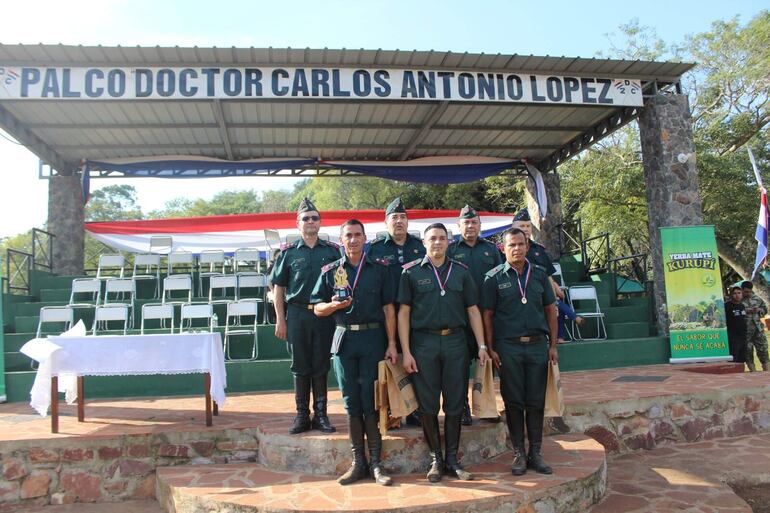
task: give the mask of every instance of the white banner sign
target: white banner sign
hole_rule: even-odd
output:
[[[14,67],[0,65],[0,99],[130,100],[260,98],[302,99],[307,98],[380,100],[418,100],[591,105],[626,106],[643,106],[640,80],[604,78],[477,72],[457,70],[451,71],[298,67],[294,68],[219,68],[215,67],[193,68],[94,68]]]

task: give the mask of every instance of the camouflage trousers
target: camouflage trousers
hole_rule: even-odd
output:
[[[746,357],[747,361],[753,361],[754,355],[754,350],[756,350],[757,356],[760,362],[764,364],[768,363],[768,342],[764,332],[755,328],[749,327],[746,338]]]

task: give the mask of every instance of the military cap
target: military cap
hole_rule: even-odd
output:
[[[527,208],[522,208],[515,214],[513,218],[513,222],[520,221],[530,221],[531,219]]]
[[[400,197],[396,197],[387,207],[385,212],[386,216],[395,213],[406,213],[406,209]]]
[[[299,206],[297,213],[300,214],[311,211],[315,211],[318,212],[318,210],[309,198],[304,197]]]
[[[467,204],[461,209],[458,219],[470,219],[478,217],[478,215],[474,208]]]

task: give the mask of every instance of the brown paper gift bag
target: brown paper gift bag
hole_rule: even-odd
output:
[[[394,424],[389,418],[405,417],[417,409],[418,404],[411,380],[403,367],[401,354],[396,364],[392,364],[389,360],[381,360],[378,365],[378,379],[376,383],[375,404],[379,411],[380,419],[380,431],[384,434],[389,424]]]
[[[561,385],[558,363],[548,362],[548,372],[544,412],[544,417],[559,417],[563,416],[564,410],[564,400],[563,391]]]
[[[479,418],[495,418],[498,416],[497,403],[495,393],[493,371],[493,365],[490,359],[484,366],[477,363],[472,392],[472,411],[474,415]]]

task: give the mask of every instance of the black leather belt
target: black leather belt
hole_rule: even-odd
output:
[[[420,329],[415,331],[436,335],[443,336],[447,336],[456,333],[460,332],[462,328],[445,328],[437,330],[429,329]]]
[[[522,344],[526,344],[542,342],[546,341],[546,336],[542,334],[533,335],[518,337],[513,337],[510,339],[513,343]]]
[[[351,331],[360,331],[378,329],[383,325],[377,322],[376,323],[354,324],[347,325],[339,324],[338,323],[337,327],[341,327]]]
[[[303,310],[313,310],[314,306],[315,305],[309,304],[289,303],[289,305]]]

